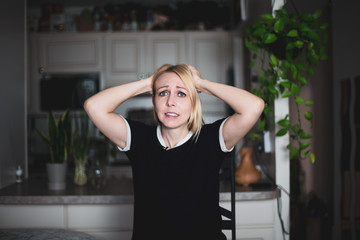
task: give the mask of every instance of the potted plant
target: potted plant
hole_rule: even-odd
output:
[[[89,119],[85,113],[81,113],[79,117],[75,120],[75,124],[73,138],[72,153],[74,158],[75,164],[75,173],[74,180],[75,184],[81,186],[87,183],[87,179],[86,168],[88,162],[88,158],[91,146],[91,139],[89,127]]]
[[[260,131],[273,128],[272,118],[273,112],[273,103],[278,97],[291,98],[294,100],[297,114],[292,116],[286,115],[277,124],[282,128],[275,134],[278,136],[283,136],[289,132],[290,138],[290,143],[287,147],[290,151],[290,159],[304,159],[309,158],[313,163],[315,160],[315,155],[309,150],[311,143],[308,141],[313,137],[303,129],[303,121],[312,121],[313,113],[309,110],[302,112],[300,106],[310,107],[315,103],[309,99],[303,99],[300,95],[302,88],[308,85],[308,76],[314,74],[314,68],[320,60],[326,60],[327,57],[324,46],[327,40],[326,27],[327,29],[327,23],[319,23],[319,18],[322,12],[320,9],[312,13],[305,12],[301,14],[297,13],[288,13],[286,3],[283,7],[275,11],[274,15],[270,14],[261,15],[261,19],[246,28],[245,46],[252,52],[252,67],[256,61],[260,62],[262,71],[258,76],[259,87],[253,90],[254,93],[264,99],[266,105],[264,109],[264,114],[257,126]],[[257,134],[253,134],[254,139],[260,136]]]
[[[66,188],[66,176],[67,162],[72,143],[72,128],[70,115],[67,109],[59,118],[57,121],[54,114],[51,110],[48,114],[47,120],[48,132],[48,137],[42,131],[36,130],[41,137],[47,144],[49,148],[50,158],[47,164],[48,182],[48,186],[50,190],[61,190]]]

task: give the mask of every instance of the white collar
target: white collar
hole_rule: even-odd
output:
[[[158,140],[163,147],[164,149],[168,150],[168,147],[166,145],[161,133],[161,127],[159,124],[157,127],[157,136]],[[186,142],[192,137],[193,133],[192,131],[188,131],[190,132],[180,141],[176,144],[173,148],[180,146]]]

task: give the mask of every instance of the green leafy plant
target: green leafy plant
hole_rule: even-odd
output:
[[[270,14],[266,14],[262,15],[260,20],[246,28],[245,46],[252,52],[252,59],[251,68],[258,61],[261,66],[261,72],[258,76],[259,87],[252,90],[255,94],[264,99],[266,103],[264,110],[264,116],[256,127],[261,131],[274,125],[270,120],[273,113],[273,104],[275,100],[280,97],[294,99],[296,107],[296,115],[291,116],[287,115],[276,123],[280,126],[280,130],[275,134],[278,136],[283,136],[289,132],[290,138],[290,143],[287,147],[290,151],[290,159],[296,158],[303,159],[310,158],[313,163],[315,160],[315,155],[309,150],[311,143],[309,142],[312,136],[303,129],[304,120],[312,122],[313,115],[310,110],[301,112],[302,107],[307,109],[315,103],[310,99],[303,99],[300,94],[302,88],[308,86],[308,76],[314,75],[314,68],[319,61],[327,59],[325,47],[327,40],[327,23],[319,23],[319,19],[322,13],[321,9],[311,13],[305,12],[301,14],[297,13],[288,13],[286,4],[280,9],[275,11],[274,15]],[[254,139],[260,136],[257,134],[253,134]]]
[[[48,114],[47,120],[48,130],[48,137],[44,133],[37,129],[36,130],[41,137],[47,144],[49,146],[50,158],[50,163],[66,163],[68,159],[70,151],[72,144],[72,128],[71,119],[69,114],[69,110],[66,110],[59,118],[57,121],[54,114],[51,110]]]

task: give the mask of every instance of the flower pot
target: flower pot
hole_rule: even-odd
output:
[[[279,59],[281,60],[285,60],[287,58],[286,53],[291,54],[290,58],[295,59],[300,54],[302,49],[296,48],[296,47],[291,50],[292,51],[286,50],[286,46],[290,43],[293,42],[293,38],[289,37],[282,37],[280,38],[279,38],[274,42],[270,44],[269,43],[269,48],[272,53]]]
[[[67,164],[65,163],[47,163],[46,168],[47,166],[48,184],[48,188],[51,190],[64,190],[66,187],[66,178]]]
[[[240,152],[241,156],[241,162],[235,173],[235,179],[236,183],[240,184],[246,187],[248,187],[250,184],[259,182],[261,178],[261,172],[255,168],[254,163],[253,165],[252,158],[253,148],[247,147],[243,147]]]

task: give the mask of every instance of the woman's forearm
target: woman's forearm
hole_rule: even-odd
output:
[[[257,120],[263,110],[264,103],[262,99],[247,91],[242,89],[227,85],[206,80],[199,80],[198,83],[198,89],[202,92],[213,95],[224,101],[226,103],[232,108],[235,113],[240,114],[249,114],[254,115],[255,121]]]
[[[106,89],[98,93],[86,100],[84,104],[84,108],[90,118],[98,129],[107,137],[114,143],[122,148],[126,146],[127,139],[127,135],[126,124],[122,117],[115,113],[115,109],[128,99],[137,95],[148,92],[151,92],[151,78],[145,79],[126,84],[121,85],[114,87]]]
[[[106,89],[94,95],[85,101],[84,107],[87,112],[91,114],[92,109],[97,111],[101,111],[105,113],[110,113],[114,111],[118,106],[127,100],[133,97],[144,93],[151,92],[151,78],[148,78],[117,86]]]
[[[222,133],[225,144],[228,150],[230,149],[238,143],[250,130],[254,125],[259,118],[263,110],[264,106],[264,101],[260,98],[247,91],[231,86],[202,79],[198,79],[197,83],[198,85],[198,90],[215,96],[222,100],[226,103],[232,108],[235,113],[227,119],[224,125]]]

